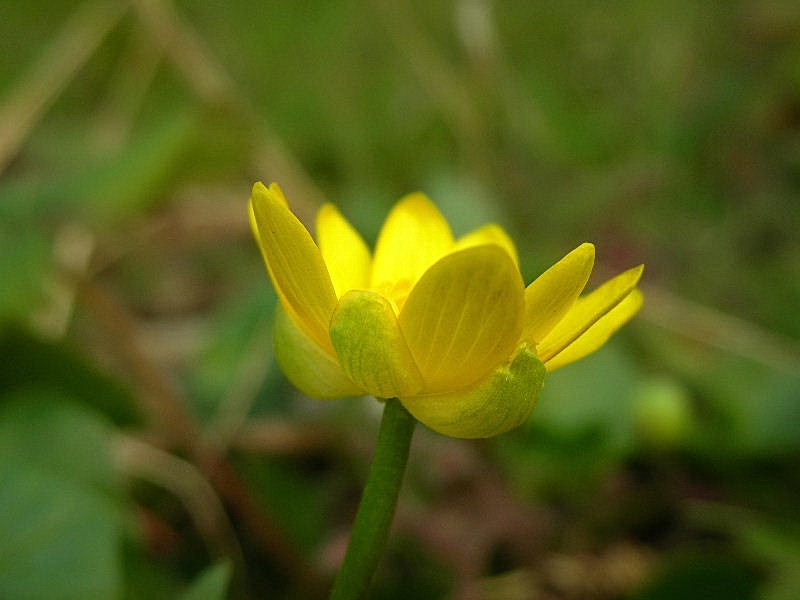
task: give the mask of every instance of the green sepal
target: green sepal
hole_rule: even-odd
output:
[[[413,416],[428,427],[442,434],[458,438],[487,438],[506,432],[524,423],[531,414],[543,385],[546,369],[535,353],[524,344],[517,351],[510,363],[505,363],[477,385],[465,390],[443,394],[401,398],[402,403]]]
[[[378,293],[362,290],[351,290],[341,298],[331,320],[330,335],[344,373],[370,394],[380,398],[398,397],[407,394],[418,394],[423,388],[423,381],[402,333],[390,301]]]

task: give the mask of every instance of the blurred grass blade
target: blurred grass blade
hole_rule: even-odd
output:
[[[0,173],[3,172],[18,150],[27,135],[50,105],[94,52],[108,33],[116,24],[126,10],[126,2],[98,1],[87,2],[78,9],[45,48],[39,60],[12,90],[0,105]]]
[[[158,123],[138,133],[117,155],[93,160],[65,176],[33,181],[19,180],[12,181],[0,188],[0,195],[4,200],[0,213],[23,222],[37,220],[43,215],[82,215],[95,223],[113,224],[148,210],[162,198],[170,183],[177,178],[201,121],[200,114],[190,109],[184,109],[162,116]]]

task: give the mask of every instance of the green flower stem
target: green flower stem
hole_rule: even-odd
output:
[[[385,405],[374,456],[356,517],[343,565],[336,579],[330,596],[330,600],[355,600],[363,597],[368,588],[374,572],[384,551],[395,510],[409,452],[410,444],[416,422],[397,399],[387,399]]]

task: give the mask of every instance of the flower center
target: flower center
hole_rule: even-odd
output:
[[[393,281],[383,281],[372,289],[378,293],[391,300],[398,313],[403,306],[413,286],[411,280],[407,278],[403,278]]]

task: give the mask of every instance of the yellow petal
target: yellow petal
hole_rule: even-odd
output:
[[[377,240],[372,271],[371,288],[387,292],[400,306],[413,285],[426,269],[450,250],[454,242],[450,227],[446,220],[436,207],[424,194],[415,193],[405,197],[396,204],[387,218]]]
[[[277,182],[272,182],[267,190],[280,202],[288,209],[290,207],[280,186]],[[255,185],[261,185],[261,187],[265,187],[260,181]]]
[[[274,336],[275,357],[286,377],[299,389],[311,398],[328,399],[359,395],[364,395],[363,391],[346,376],[336,360],[326,352],[299,328],[280,303],[275,315]]]
[[[589,294],[577,300],[570,311],[542,341],[537,347],[540,358],[545,363],[573,342],[622,301],[635,287],[641,277],[644,266],[640,265],[621,274],[611,279]]]
[[[330,335],[344,372],[368,393],[380,398],[387,398],[419,393],[422,388],[422,379],[398,325],[397,318],[389,300],[374,292],[354,290],[346,293],[341,299],[331,321]]]
[[[306,229],[287,207],[279,188],[274,184],[268,189],[262,184],[256,184],[253,188],[250,204],[258,234],[257,239],[274,285],[284,305],[299,326],[319,345],[328,352],[333,352],[328,333],[330,317],[336,305],[336,296],[326,267],[319,250]]]
[[[337,297],[341,297],[346,291],[353,289],[366,289],[369,285],[371,262],[370,252],[362,237],[332,204],[324,204],[317,214],[317,239],[321,253],[331,277]]]
[[[574,362],[599,349],[611,336],[634,316],[642,306],[643,298],[642,292],[635,288],[631,293],[567,347],[546,362],[547,370],[551,372],[567,364]]]
[[[413,416],[432,429],[446,435],[461,438],[481,438],[494,436],[512,429],[525,422],[533,409],[542,386],[546,370],[535,354],[523,346],[511,363],[501,366],[475,387],[467,390],[438,395],[402,398],[402,403]]]
[[[489,244],[497,244],[506,250],[516,265],[519,265],[518,253],[514,242],[503,228],[496,224],[488,224],[465,235],[458,239],[455,245],[455,250],[459,250],[475,246]]]
[[[532,345],[542,340],[564,316],[573,305],[588,281],[594,264],[595,250],[592,244],[584,243],[572,251],[551,267],[530,284],[525,291],[525,315],[522,339]]]
[[[259,197],[267,195],[271,195],[288,209],[289,207],[284,195],[279,185],[273,182],[268,189],[262,182],[256,182],[252,187],[251,197],[258,195]],[[256,240],[259,240],[258,228],[253,207],[252,200],[248,207],[248,213],[251,230]]]
[[[502,362],[507,360],[517,345],[522,325],[524,287],[519,271],[505,250],[495,245],[473,247],[447,255],[431,267],[412,290],[399,316],[400,325],[425,382],[427,393],[447,392],[467,387],[484,377]]]

